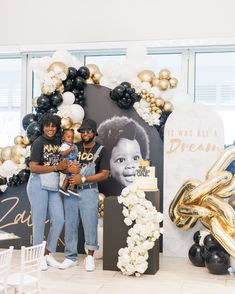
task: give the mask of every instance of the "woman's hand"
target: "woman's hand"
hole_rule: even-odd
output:
[[[72,175],[69,179],[69,183],[74,185],[75,184],[81,184],[82,182],[81,178],[83,177],[79,174],[76,174]]]

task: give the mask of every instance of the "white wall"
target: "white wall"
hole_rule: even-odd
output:
[[[0,46],[19,45],[48,44],[92,42],[111,41],[180,39],[197,38],[231,38],[235,37],[235,19],[234,15],[235,7],[235,0],[170,0],[166,1],[162,0],[85,0],[67,0],[63,1],[57,0],[0,0]]]

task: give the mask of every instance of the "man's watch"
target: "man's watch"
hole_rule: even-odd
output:
[[[81,178],[82,183],[85,183],[86,179],[85,175],[84,177],[83,175]]]

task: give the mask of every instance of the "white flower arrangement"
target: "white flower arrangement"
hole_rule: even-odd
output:
[[[127,243],[127,247],[119,249],[118,255],[119,254],[117,266],[124,275],[132,275],[139,276],[145,272],[148,267],[148,250],[154,247],[155,242],[163,231],[159,224],[163,219],[162,213],[158,212],[151,202],[146,199],[144,191],[138,189],[137,185],[131,184],[122,190],[121,194],[118,198],[118,202],[124,205],[123,209],[124,221],[127,226],[131,226],[134,222],[134,226],[130,228],[128,232]]]
[[[136,111],[141,118],[151,126],[155,125],[159,125],[160,124],[159,117],[160,119],[160,115],[157,113],[151,113],[149,108],[150,104],[142,99],[141,98],[140,102],[135,102],[133,106]]]

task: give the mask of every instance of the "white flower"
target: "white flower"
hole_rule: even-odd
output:
[[[148,264],[148,250],[154,247],[155,241],[164,230],[158,226],[162,219],[162,214],[158,212],[151,202],[145,199],[145,193],[138,189],[137,185],[130,185],[122,190],[121,196],[118,198],[118,202],[124,206],[122,212],[124,216],[124,221],[127,226],[134,224],[128,231],[127,243],[127,247],[120,249],[118,253],[119,255],[117,266],[124,275],[132,275],[139,276],[146,271]]]
[[[130,226],[132,223],[131,219],[129,218],[125,218],[124,221],[127,226]]]

